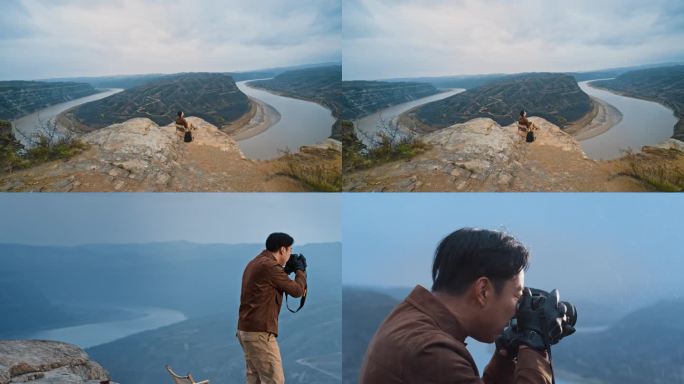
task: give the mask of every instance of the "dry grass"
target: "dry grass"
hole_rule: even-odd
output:
[[[329,149],[329,159],[323,160],[317,160],[305,155],[299,154],[295,154],[285,151],[281,159],[284,165],[279,174],[293,178],[303,183],[309,190],[317,192],[340,192],[342,189],[342,180],[341,161],[338,151]]]
[[[625,157],[627,168],[626,175],[633,177],[649,185],[657,191],[666,192],[680,192],[684,191],[684,170],[681,166],[681,162],[677,162],[678,151],[673,151],[663,150],[659,156],[652,156],[641,154],[627,153]]]

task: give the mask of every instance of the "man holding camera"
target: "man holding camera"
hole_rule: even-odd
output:
[[[576,314],[571,324],[567,322],[564,302],[559,302],[557,291],[541,299],[543,290],[535,293],[524,287],[524,272],[528,265],[528,250],[512,237],[500,232],[466,228],[454,232],[444,238],[436,249],[432,272],[433,284],[431,292],[419,285],[389,315],[379,327],[367,350],[360,376],[360,384],[387,383],[552,383],[552,371],[547,352],[550,346],[572,332]],[[497,348],[481,378],[474,361],[467,349],[465,341],[467,337],[486,343],[496,342]],[[515,315],[517,323],[510,321]]]
[[[237,336],[245,354],[247,383],[285,383],[281,357],[276,337],[278,336],[278,318],[284,293],[294,297],[300,297],[306,294],[306,260],[303,255],[291,255],[292,251],[293,238],[285,233],[271,233],[266,240],[266,249],[249,262],[243,273]],[[287,274],[295,272],[295,279],[291,280]],[[282,267],[287,264],[287,268]]]

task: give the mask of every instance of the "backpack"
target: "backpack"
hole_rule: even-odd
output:
[[[188,143],[193,141],[193,137],[191,131],[187,129],[184,135],[184,142]]]
[[[530,143],[535,141],[535,136],[533,131],[531,130],[529,130],[526,135],[526,142]]]

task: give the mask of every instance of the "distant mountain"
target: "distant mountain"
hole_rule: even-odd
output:
[[[525,109],[529,116],[538,116],[561,127],[580,118],[591,111],[592,105],[589,96],[582,91],[573,77],[565,74],[547,73],[531,73],[508,76],[444,99],[423,105],[410,114],[426,126],[425,130],[429,131],[468,121],[478,117],[489,117],[504,126],[517,121],[521,109]]]
[[[86,77],[78,77],[60,78],[48,79],[42,80],[48,82],[55,82],[66,81],[82,83],[86,83],[96,88],[115,88],[130,89],[151,82],[156,81],[168,75],[162,74],[134,74],[132,75],[100,76]]]
[[[0,272],[0,285],[11,287],[3,296],[3,307],[30,309],[34,304],[28,298],[32,291],[39,292],[44,300],[35,300],[35,305],[40,306],[48,302],[55,302],[76,306],[94,305],[129,306],[151,306],[175,309],[183,312],[189,317],[200,317],[238,307],[241,276],[245,265],[264,248],[261,244],[199,244],[183,242],[170,243],[91,245],[68,247],[41,247],[0,243],[0,260],[3,266]],[[322,243],[294,247],[308,258],[309,270],[309,287],[312,295],[332,296],[341,294],[338,286],[341,282],[340,243]],[[25,329],[15,329],[27,332],[38,329],[41,324],[27,324]],[[0,330],[5,329],[7,317],[0,315]],[[47,323],[51,320],[47,317],[40,318]]]
[[[285,96],[303,99],[316,102],[332,110],[334,116],[339,118],[341,111],[339,101],[340,95],[341,73],[341,65],[331,65],[327,66],[299,69],[287,71],[278,75],[272,79],[251,81],[250,85],[279,93]]]
[[[679,119],[675,127],[673,137],[680,140],[684,140],[684,65],[678,65],[676,66],[653,68],[638,70],[625,73],[612,80],[607,80],[595,81],[591,83],[594,86],[600,87],[632,97],[654,101],[665,105],[674,110],[675,114]]]
[[[358,378],[367,347],[378,327],[396,305],[400,303],[403,299],[398,299],[372,289],[346,286],[342,288],[342,314],[344,320],[342,326],[343,354],[343,383],[353,384],[358,382]]]
[[[388,107],[424,97],[430,96],[439,92],[433,85],[427,83],[405,82],[361,81],[346,81],[342,83],[342,96],[341,101],[342,115],[343,119],[352,120],[360,118]]]
[[[680,320],[684,314],[684,299],[675,299],[661,302],[629,314],[606,331],[594,333],[578,333],[563,340],[552,350],[554,365],[558,368],[586,378],[591,378],[607,384],[634,384],[651,383],[655,384],[684,383],[684,325]]]
[[[140,333],[106,344],[88,349],[87,353],[105,367],[116,381],[133,384],[162,383],[170,381],[163,367],[169,363],[180,375],[190,371],[197,380],[209,379],[212,384],[244,382],[245,363],[242,350],[235,336],[238,313],[233,311],[189,320],[156,330]],[[292,314],[283,308],[280,316],[278,341],[281,352],[287,382],[320,384],[341,382],[342,360],[341,317],[340,288],[338,284],[336,295],[323,295],[313,289],[302,311]]]
[[[508,75],[504,74],[484,74],[480,75],[466,75],[446,76],[424,77],[400,78],[382,80],[388,82],[412,82],[427,83],[432,85],[435,87],[443,89],[460,88],[469,89],[477,87],[502,78]]]
[[[197,116],[218,127],[225,125],[239,118],[249,110],[249,99],[237,87],[232,77],[224,74],[210,73],[189,73],[165,76],[159,79],[100,100],[84,104],[67,113],[67,119],[79,122],[80,130],[87,131],[122,122],[135,117],[147,117],[159,125],[166,125],[175,120],[177,111],[183,110],[187,116]]]
[[[0,81],[0,119],[11,120],[24,116],[46,107],[97,93],[97,92],[92,86],[83,83],[63,82],[52,83],[35,81]]]
[[[128,75],[100,76],[73,77],[44,79],[39,81],[52,82],[71,82],[86,83],[91,85],[96,88],[118,88],[129,89],[173,75],[165,74],[132,74]],[[312,64],[283,67],[278,67],[239,72],[224,72],[224,74],[232,76],[235,81],[241,81],[255,79],[274,77],[288,70],[309,68],[330,65],[333,63],[323,63],[321,64]]]

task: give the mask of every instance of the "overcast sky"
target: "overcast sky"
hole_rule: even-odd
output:
[[[543,71],[580,71],[684,60],[684,3],[680,0],[576,0],[570,1],[552,0],[344,0],[343,13],[343,80],[403,77]]]
[[[3,0],[0,15],[0,80],[49,78],[53,77],[201,71],[241,71],[273,67],[336,61],[341,61],[341,0],[299,0],[295,1],[267,0],[113,0],[102,1],[82,0]]]
[[[3,218],[0,222],[0,243],[12,243],[42,245],[73,245],[95,243],[140,243],[166,241],[188,241],[200,243],[263,243],[268,234],[274,232],[286,232],[293,236],[297,244],[341,241],[340,197],[336,194],[292,193],[233,193],[221,194],[187,193],[88,193],[49,194],[1,194],[0,199],[0,210]]]
[[[680,195],[667,194],[571,193],[504,193],[386,194],[344,194],[343,199],[343,283],[350,285],[383,286],[413,286],[418,283],[431,288],[431,268],[435,249],[441,238],[464,226],[507,231],[530,248],[531,264],[525,278],[528,286],[546,289],[557,288],[571,297],[589,297],[596,295],[648,301],[651,295],[684,296],[681,274],[684,269],[684,260],[681,243],[681,219],[684,215],[684,206]]]

